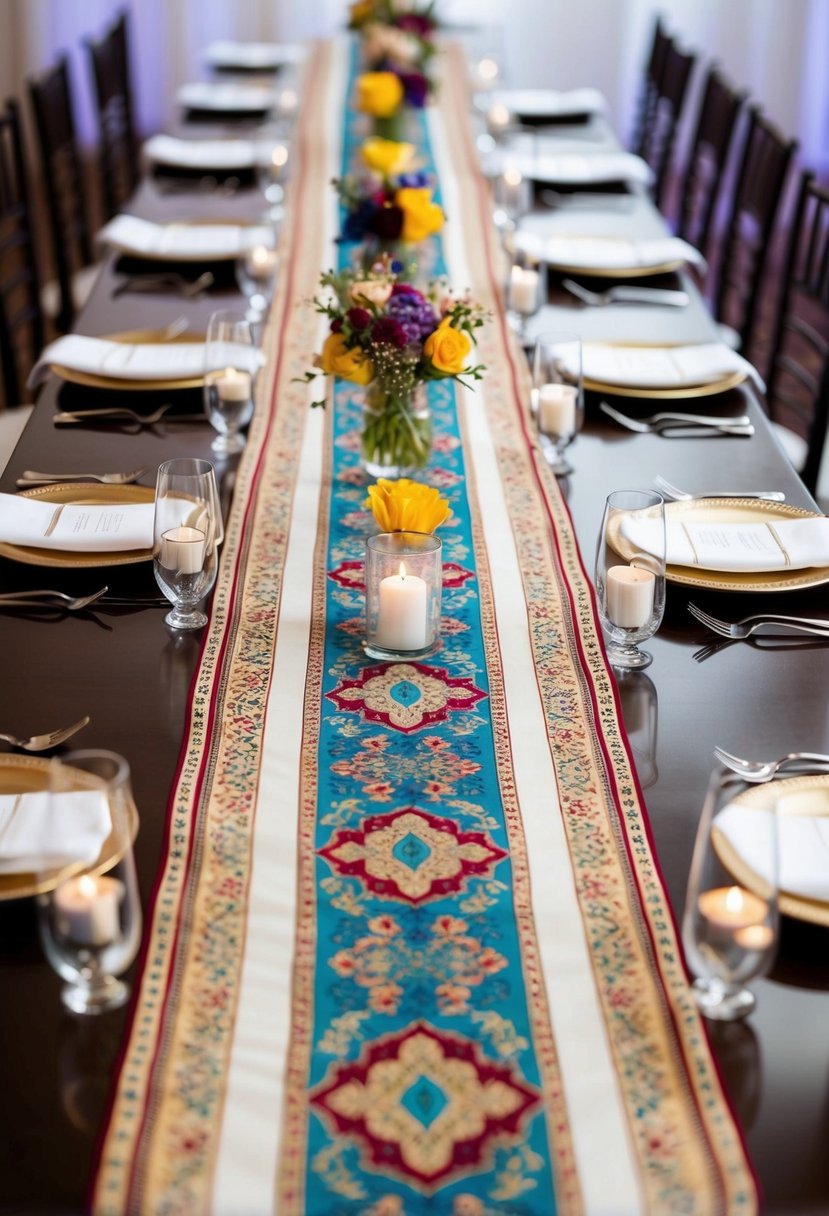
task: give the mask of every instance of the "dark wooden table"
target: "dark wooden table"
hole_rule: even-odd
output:
[[[655,658],[647,672],[621,679],[620,690],[661,864],[675,914],[680,917],[692,843],[716,743],[747,756],[771,757],[795,748],[829,752],[829,647],[817,644],[729,645],[701,664],[692,658],[705,633],[688,615],[686,592],[671,585],[664,625],[648,646]],[[201,639],[170,635],[157,608],[99,610],[56,618],[7,613],[0,616],[4,677],[0,686],[0,723],[25,735],[91,714],[92,722],[72,744],[113,749],[129,759],[141,822],[136,848],[144,900],[148,897],[159,856],[166,803],[178,756],[188,691]],[[74,1214],[82,1209],[88,1171],[126,1016],[123,1010],[95,1019],[73,1018],[59,1004],[60,981],[41,956],[32,899],[0,904],[0,1036],[3,1084],[0,1105],[0,1211]],[[829,1212],[829,956],[829,930],[786,921],[777,964],[769,978],[754,982],[759,1007],[748,1021],[712,1031],[721,1068],[761,1180],[768,1213],[803,1216]],[[590,407],[585,429],[569,452],[575,470],[564,487],[589,571],[605,495],[615,488],[648,486],[657,471],[689,489],[757,487],[784,489],[791,504],[814,505],[782,455],[751,392],[740,389],[715,400],[718,412],[749,410],[757,429],[753,439],[669,439],[624,433]],[[24,468],[125,469],[147,464],[149,485],[161,460],[178,455],[210,456],[211,429],[204,422],[166,423],[141,431],[109,426],[57,429],[51,419],[57,405],[82,401],[86,391],[49,381],[0,485],[8,493]],[[197,333],[213,309],[239,299],[232,285],[194,303],[171,296],[112,295],[118,268],[108,265],[78,328],[95,335],[164,324],[185,313]],[[105,582],[122,593],[152,593],[155,589],[150,563],[100,570],[55,572],[0,559],[0,590],[56,584],[68,591],[89,592]],[[793,611],[827,612],[826,588],[784,596],[693,595],[723,617],[781,603]],[[145,184],[134,208],[147,216],[192,215],[193,197],[161,195]],[[261,208],[255,190],[224,200],[205,199],[205,214],[255,217]],[[232,490],[233,466],[218,467],[226,493]],[[578,306],[557,297],[556,306],[576,319]],[[627,401],[623,407],[648,412],[646,404]]]

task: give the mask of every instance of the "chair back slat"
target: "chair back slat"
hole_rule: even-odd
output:
[[[101,40],[86,43],[91,63],[99,127],[101,188],[104,213],[107,218],[111,217],[136,189],[140,175],[134,123],[128,47],[127,16],[124,11]]]
[[[678,234],[703,252],[707,249],[716,202],[737,126],[737,119],[746,95],[730,87],[713,64],[707,75],[694,134],[692,138],[683,180],[680,186],[680,208]]]
[[[24,398],[25,380],[43,345],[44,336],[39,294],[38,268],[18,105],[10,99],[0,117],[0,371],[2,375],[3,404],[8,407],[19,404]]]

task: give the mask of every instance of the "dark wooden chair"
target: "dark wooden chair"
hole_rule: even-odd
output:
[[[56,281],[45,284],[42,293],[42,310],[64,332],[70,330],[77,311],[85,303],[97,272],[93,257],[82,165],[78,147],[69,74],[68,59],[64,56],[49,70],[28,82],[38,140]]]
[[[658,15],[655,20],[651,46],[639,94],[635,126],[631,142],[631,149],[640,156],[645,146],[646,135],[652,124],[658,98],[668,50],[671,40]]]
[[[801,179],[790,236],[780,309],[774,339],[767,398],[770,414],[782,445],[811,492],[816,491],[829,421],[829,190],[817,186],[812,172],[803,172]]]
[[[747,133],[729,205],[722,256],[714,272],[714,281],[707,284],[707,290],[713,300],[717,320],[730,331],[732,344],[748,352],[752,346],[761,314],[761,290],[768,265],[773,236],[783,197],[788,171],[797,148],[797,141],[786,139],[775,126],[763,117],[758,105],[748,109]],[[772,299],[773,293],[763,300],[766,304]]]
[[[129,41],[126,12],[122,12],[101,40],[86,43],[91,62],[99,129],[100,151],[100,171],[104,216],[110,218],[134,192],[140,176],[137,142],[135,132],[129,60]]]
[[[679,186],[679,211],[677,229],[679,235],[704,253],[708,245],[715,208],[737,125],[737,119],[747,93],[730,88],[715,65],[711,65],[706,78],[694,133],[689,149],[685,167],[681,174]]]
[[[684,53],[666,33],[658,18],[644,81],[637,130],[633,150],[649,164],[654,174],[653,196],[658,205],[662,204],[667,186],[679,120],[695,59],[695,55]]]
[[[43,346],[44,332],[39,296],[38,265],[35,245],[18,106],[14,100],[9,100],[0,116],[0,370],[2,374],[3,406],[14,407],[24,400],[26,379]]]

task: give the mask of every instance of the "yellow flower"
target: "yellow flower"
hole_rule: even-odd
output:
[[[389,117],[397,110],[403,99],[404,93],[403,86],[396,73],[380,71],[364,73],[357,78],[357,108],[361,111],[380,118]]]
[[[401,237],[404,241],[415,242],[421,241],[430,235],[440,231],[444,222],[444,214],[440,206],[432,201],[432,193],[429,188],[413,187],[403,187],[396,192],[395,203],[403,212],[403,222]]]
[[[370,137],[364,143],[361,150],[363,159],[369,168],[385,177],[405,172],[412,162],[415,152],[415,146],[411,143],[388,140],[377,137]]]
[[[373,378],[373,367],[365,352],[358,347],[348,349],[345,339],[341,333],[332,333],[327,338],[323,346],[320,362],[321,370],[327,374],[331,374],[360,385],[367,385]]]
[[[354,28],[358,27],[373,15],[375,4],[375,0],[358,0],[350,5],[350,9],[349,24]]]
[[[471,339],[465,332],[452,327],[450,317],[444,317],[439,326],[424,342],[423,353],[431,362],[435,369],[449,376],[457,375],[462,372],[472,347]]]
[[[447,500],[441,497],[436,489],[405,478],[396,480],[380,479],[367,490],[369,496],[364,505],[370,508],[378,525],[383,532],[408,531],[432,533],[448,519],[452,511]]]

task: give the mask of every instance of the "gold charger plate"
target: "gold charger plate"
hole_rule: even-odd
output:
[[[702,589],[732,592],[779,592],[818,586],[829,582],[829,567],[812,567],[787,571],[779,570],[756,572],[731,572],[668,564],[665,575],[669,582]],[[689,502],[665,502],[666,520],[719,523],[763,523],[782,519],[819,518],[814,512],[783,503],[746,499],[715,498],[694,500]],[[635,554],[633,548],[616,532],[608,538],[615,551],[628,560]]]
[[[829,774],[810,774],[803,776],[759,784],[737,796],[733,801],[735,805],[743,805],[762,811],[770,811],[781,794],[816,793],[812,807],[799,813],[823,817],[829,816]],[[829,927],[829,903],[809,898],[781,889],[778,898],[780,911],[794,918]],[[736,850],[726,841],[721,833],[714,833],[714,841],[716,850],[723,864],[743,886],[750,890],[759,891],[762,885],[760,878],[744,861]]]
[[[0,873],[0,900],[16,899],[41,893],[53,889],[64,875],[68,875],[79,868],[89,869],[94,873],[102,873],[114,866],[122,855],[123,850],[114,830],[104,843],[98,857],[91,867],[72,865],[44,873],[25,871],[14,873]],[[48,788],[50,760],[42,758],[3,753],[0,757],[0,794],[14,794],[40,791]],[[135,805],[130,802],[129,842],[134,842],[138,829],[138,814]],[[79,770],[71,769],[80,788],[89,783],[89,775]]]
[[[637,386],[608,383],[584,377],[583,384],[586,389],[610,395],[645,399],[676,400],[704,397],[723,393],[741,384],[746,378],[746,373],[739,371],[728,374],[720,380],[677,388],[661,387],[642,388]]]
[[[88,568],[140,563],[152,559],[152,550],[127,550],[91,553],[30,547],[0,542],[0,555],[22,563],[46,567],[75,568]],[[82,505],[147,503],[155,500],[155,487],[136,485],[115,486],[103,484],[74,482],[55,484],[22,491],[21,496],[50,502]]]
[[[120,391],[141,391],[176,390],[203,386],[203,376],[174,379],[140,380],[108,376],[81,371],[58,364],[50,364],[51,371],[65,381],[88,387],[112,389]],[[166,337],[165,329],[139,329],[100,336],[104,340],[136,345],[182,343],[198,343],[205,341],[205,335],[191,333],[187,331],[172,338]]]

